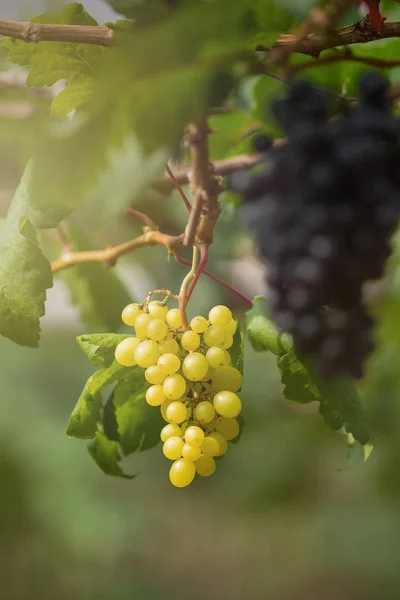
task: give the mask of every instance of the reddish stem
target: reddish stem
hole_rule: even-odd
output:
[[[143,221],[147,227],[148,226],[151,229],[157,229],[157,228],[153,221],[146,214],[131,207],[128,207],[128,212]]]
[[[218,283],[242,299],[242,301],[252,307],[252,301],[235,288],[230,285],[226,282],[203,268],[202,273]],[[175,256],[176,261],[182,264],[189,265],[192,263],[188,260],[183,258],[176,254]]]
[[[167,163],[165,167],[167,173],[170,178],[174,184],[175,187],[179,193],[189,213],[191,212],[191,205],[188,199],[181,186],[174,175]]]
[[[208,246],[204,244],[199,244],[200,254],[200,258],[198,266],[188,290],[186,297],[187,302],[190,298],[198,281],[201,274],[203,272],[208,260]]]

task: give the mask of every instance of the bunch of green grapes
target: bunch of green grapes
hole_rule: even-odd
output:
[[[160,408],[162,416],[167,423],[161,432],[164,456],[173,461],[169,474],[171,483],[177,487],[185,487],[192,482],[196,474],[206,477],[212,475],[216,468],[215,457],[222,457],[228,449],[228,443],[239,435],[239,425],[236,418],[241,410],[241,401],[237,393],[242,385],[242,374],[231,365],[231,356],[228,350],[232,345],[237,323],[228,307],[222,305],[216,306],[210,310],[208,320],[201,316],[194,317],[187,332],[183,328],[179,309],[168,309],[165,300],[129,304],[122,312],[122,322],[135,328],[135,337],[126,338],[116,347],[115,356],[118,363],[124,366],[138,366],[144,369],[144,377],[150,385],[146,392],[146,400],[149,405]]]

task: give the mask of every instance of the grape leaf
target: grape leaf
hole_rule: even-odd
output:
[[[77,342],[86,355],[93,364],[98,367],[109,367],[114,360],[114,352],[117,345],[123,340],[131,336],[127,334],[100,333],[102,334],[86,334],[77,337]]]
[[[102,423],[103,431],[109,440],[113,440],[119,442],[120,438],[118,430],[118,426],[115,409],[116,411],[115,405],[113,401],[113,394],[111,394],[106,402],[104,406],[101,423]]]
[[[274,354],[279,355],[283,354],[289,350],[292,345],[290,337],[287,334],[281,333],[271,319],[266,298],[262,296],[256,296],[253,301],[253,306],[245,315],[245,325],[246,331],[253,349],[260,352],[269,350]]]
[[[85,439],[92,438],[96,435],[98,420],[99,422],[102,405],[102,397],[100,391],[93,394],[89,393],[89,384],[87,382],[77,403],[71,415],[67,426],[66,433],[69,437],[74,437],[80,439]]]
[[[30,67],[26,83],[31,86],[50,86],[62,79],[68,81],[68,86],[54,98],[51,105],[51,111],[54,116],[62,117],[91,99],[96,88],[99,66],[107,49],[103,47],[91,44],[81,44],[66,42],[40,42],[36,44],[7,38],[1,43],[8,51],[8,60],[17,64]],[[37,23],[53,23],[75,25],[97,25],[96,21],[86,12],[80,3],[70,3],[63,7],[59,13],[46,13],[31,20]]]
[[[119,464],[118,464],[121,459],[119,452],[119,447],[118,442],[108,439],[103,432],[97,431],[95,439],[88,444],[88,452],[105,474],[131,479],[135,477],[135,475],[131,475],[124,473]]]
[[[43,254],[37,242],[36,231],[29,219],[29,200],[28,185],[29,173],[27,169],[15,194],[7,216],[0,233],[0,334],[24,346],[37,347],[40,339],[40,317],[44,315],[45,309],[46,290],[52,286],[52,276],[50,264]]]
[[[232,366],[239,370],[243,374],[244,347],[243,339],[243,335],[241,331],[240,324],[238,323],[236,331],[233,338],[233,345],[229,348],[229,352],[231,356],[232,362]]]
[[[100,263],[84,263],[76,265],[73,269],[61,271],[60,276],[69,290],[72,303],[78,308],[81,319],[88,328],[95,331],[101,329],[108,331],[113,331],[121,328],[121,311],[130,301],[130,295],[114,270],[107,269]],[[70,223],[65,229],[69,243],[74,251],[91,250],[90,244],[86,238],[76,226]]]
[[[143,372],[138,370],[132,372],[122,379],[116,386],[113,392],[113,402],[116,408],[115,412],[117,421],[121,447],[125,456],[134,452],[147,450],[157,445],[160,440],[160,433],[163,423],[159,409],[148,405],[145,399],[145,391],[149,387],[143,376]]]
[[[277,361],[281,374],[281,380],[284,385],[284,395],[285,399],[292,402],[296,402],[304,404],[314,401],[320,401],[320,395],[316,385],[310,376],[303,363],[298,359],[292,347],[286,354],[280,356]]]

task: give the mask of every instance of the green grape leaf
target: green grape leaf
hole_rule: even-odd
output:
[[[284,386],[284,396],[287,401],[305,404],[314,401],[320,401],[320,394],[315,383],[310,376],[304,365],[299,359],[292,348],[285,354],[278,358],[277,363],[281,373],[281,379]]]
[[[253,349],[260,352],[269,350],[274,354],[279,355],[283,354],[289,350],[292,345],[290,337],[286,333],[281,333],[271,319],[267,299],[262,296],[256,296],[253,301],[253,306],[245,315],[245,326],[247,334]]]
[[[114,270],[107,269],[100,263],[77,264],[73,269],[68,269],[60,272],[60,276],[69,290],[72,303],[78,308],[81,319],[89,329],[95,331],[101,329],[108,331],[118,330],[121,326],[121,311],[130,301],[130,295]],[[91,250],[90,244],[86,238],[76,226],[69,223],[65,229],[67,237],[73,251]]]
[[[51,105],[51,110],[54,116],[63,117],[92,98],[97,84],[98,70],[107,49],[93,44],[81,44],[66,42],[40,42],[35,44],[7,38],[1,43],[8,51],[8,60],[17,64],[30,67],[27,79],[28,86],[50,86],[60,80],[68,80],[68,86],[54,98]],[[32,19],[33,22],[75,25],[97,25],[96,21],[86,12],[80,3],[69,3],[58,14],[47,13]]]
[[[243,335],[241,331],[240,324],[238,323],[236,331],[233,338],[233,345],[228,350],[231,356],[232,362],[232,366],[239,370],[243,374],[244,349]]]
[[[93,364],[98,367],[109,367],[114,360],[114,354],[116,346],[123,340],[132,336],[128,334],[121,334],[105,333],[103,334],[85,334],[77,337],[77,342],[86,355]]]
[[[46,290],[52,286],[52,276],[50,264],[43,254],[37,242],[37,233],[29,219],[29,198],[28,183],[29,173],[27,169],[16,192],[9,209],[8,214],[0,232],[0,334],[23,346],[37,347],[40,339],[40,317],[44,315],[45,309]]]
[[[102,424],[103,430],[105,434],[109,440],[113,440],[119,442],[120,438],[118,430],[118,424],[116,416],[116,409],[115,405],[113,401],[113,394],[111,394],[106,402],[104,406],[102,417]]]
[[[116,12],[134,20],[135,28],[139,26],[146,26],[159,20],[171,14],[170,8],[165,0],[148,0],[145,2],[138,0],[105,0]]]
[[[160,441],[160,431],[163,425],[159,408],[149,406],[145,399],[145,390],[149,387],[140,369],[132,372],[119,382],[116,386],[113,392],[113,402],[116,408],[115,410],[121,447],[123,451],[124,455],[147,450],[157,445]]]
[[[89,382],[87,382],[77,403],[71,415],[67,426],[66,433],[69,437],[74,437],[80,439],[94,438],[97,430],[97,425],[100,419],[100,415],[102,406],[102,397],[100,392],[96,392],[92,395],[89,391]]]
[[[67,426],[67,436],[83,439],[94,437],[100,417],[102,406],[102,397],[100,393],[102,389],[123,378],[129,372],[131,368],[121,366],[114,360],[109,367],[100,369],[90,376],[85,385],[81,395],[72,413]],[[139,370],[136,366],[135,371]]]
[[[135,475],[125,474],[119,464],[121,457],[119,451],[119,446],[118,442],[108,439],[103,432],[97,431],[95,439],[88,444],[88,450],[90,455],[105,474],[131,479],[135,477]]]

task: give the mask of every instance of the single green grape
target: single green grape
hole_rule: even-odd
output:
[[[208,456],[216,456],[219,454],[220,448],[218,441],[214,438],[209,435],[207,436],[206,436],[203,443],[201,447],[201,452],[204,454]]]
[[[175,487],[182,488],[188,486],[193,481],[196,471],[195,464],[191,461],[187,459],[183,458],[178,458],[172,465],[170,469],[169,476],[171,482]]]
[[[139,339],[135,337],[130,337],[123,340],[116,346],[115,353],[115,359],[120,365],[128,367],[136,365],[135,356],[135,351],[137,347],[140,343]]]
[[[161,302],[157,301],[151,301],[148,305],[148,310],[150,314],[153,318],[161,319],[164,321],[166,320],[166,316],[168,311],[168,307]]]
[[[234,393],[229,391],[220,391],[214,396],[213,403],[215,409],[218,414],[224,417],[231,418],[236,417],[240,412],[242,407],[240,398]]]
[[[188,380],[193,381],[200,381],[207,373],[209,366],[208,362],[205,356],[198,352],[194,352],[187,355],[184,360],[182,364],[182,369],[185,376]]]
[[[170,423],[166,425],[165,425],[161,431],[160,436],[162,441],[165,442],[170,438],[172,437],[176,437],[180,438],[182,435],[181,427],[178,424],[174,423]]]
[[[171,400],[177,400],[181,398],[185,394],[186,390],[186,382],[183,377],[179,374],[176,373],[171,375],[166,378],[163,384],[163,390],[166,397]]]
[[[226,333],[233,336],[235,334],[237,327],[237,321],[238,320],[232,319],[231,320],[225,327]]]
[[[141,314],[142,310],[139,305],[140,304],[135,303],[131,303],[124,308],[121,316],[122,320],[125,324],[129,326],[134,327],[136,319],[139,314]]]
[[[153,318],[149,313],[142,313],[137,316],[135,323],[135,332],[137,337],[143,340],[146,339],[147,335],[147,327],[149,323]]]
[[[216,346],[219,347],[225,342],[227,335],[225,330],[222,326],[212,325],[205,331],[203,335],[203,339],[206,345],[210,347]]]
[[[202,401],[195,407],[195,416],[198,421],[205,424],[210,422],[214,419],[215,415],[215,411],[214,407],[212,403],[208,401]]]
[[[214,459],[210,456],[202,454],[196,462],[194,463],[196,472],[201,476],[205,477],[210,476],[215,472],[216,468],[216,464]]]
[[[171,353],[161,355],[157,362],[158,367],[167,375],[171,375],[175,373],[180,369],[181,363],[180,359],[176,355]]]
[[[155,341],[149,340],[145,340],[140,342],[135,351],[135,358],[136,362],[139,366],[143,368],[147,368],[151,366],[156,364],[158,359],[160,355],[158,345]]]
[[[218,446],[218,452],[217,456],[221,456],[225,454],[227,452],[228,448],[228,443],[224,436],[218,432],[212,432],[208,437],[212,438],[217,442]]]
[[[209,315],[209,320],[212,325],[220,326],[224,327],[228,325],[232,319],[232,314],[231,310],[227,307],[223,305],[217,305],[210,310]]]
[[[152,385],[146,392],[145,396],[147,403],[151,406],[160,406],[164,402],[166,398],[163,392],[163,386],[159,384],[157,385]]]
[[[172,328],[177,329],[181,327],[182,323],[179,309],[170,309],[167,314],[166,316],[166,320],[167,322]]]
[[[212,386],[215,392],[217,392],[225,390],[233,392],[239,391],[242,386],[243,381],[243,377],[239,370],[231,366],[221,366],[214,370],[212,377]]]
[[[224,360],[224,351],[222,348],[214,346],[209,348],[206,353],[206,357],[209,364],[211,368],[216,368],[222,365]]]
[[[185,433],[185,439],[186,443],[196,447],[200,447],[203,443],[205,436],[203,431],[200,427],[196,426],[189,426]]]
[[[238,421],[234,418],[228,418],[220,416],[216,421],[216,431],[222,434],[226,440],[231,441],[239,435],[240,429]]]
[[[201,455],[201,451],[200,447],[196,447],[189,444],[185,443],[182,448],[182,457],[192,461],[196,461],[200,456]]]
[[[176,423],[179,424],[185,421],[187,417],[187,409],[183,402],[178,401],[174,401],[167,407],[166,412],[167,420],[172,423]]]
[[[173,354],[178,355],[180,350],[178,344],[176,340],[172,338],[167,338],[160,341],[159,344],[160,353],[163,354]]]
[[[228,366],[231,365],[232,359],[230,353],[226,350],[224,350],[224,355],[223,364],[224,366]]]
[[[233,337],[231,334],[227,333],[226,332],[226,337],[224,341],[221,343],[220,348],[224,350],[225,350],[232,347],[233,343]]]
[[[147,329],[147,337],[155,341],[159,341],[165,338],[167,334],[168,329],[166,323],[162,320],[157,318],[153,318],[148,324]]]
[[[160,407],[160,412],[162,417],[165,421],[169,422],[169,420],[166,413],[168,407],[173,401],[168,399],[164,401]]]
[[[165,442],[163,446],[163,453],[168,459],[173,460],[179,459],[182,455],[182,450],[184,446],[184,442],[178,437],[169,437]]]
[[[208,327],[209,323],[208,322],[205,318],[201,316],[198,316],[193,318],[190,322],[190,326],[193,331],[198,334],[204,333]]]
[[[181,344],[183,348],[189,351],[195,351],[198,347],[200,344],[201,340],[199,335],[193,331],[187,331],[183,333],[181,340]]]
[[[156,365],[151,365],[153,366],[148,367],[145,372],[145,379],[151,384],[155,384],[155,385],[163,383],[166,377],[165,373],[160,367]]]

